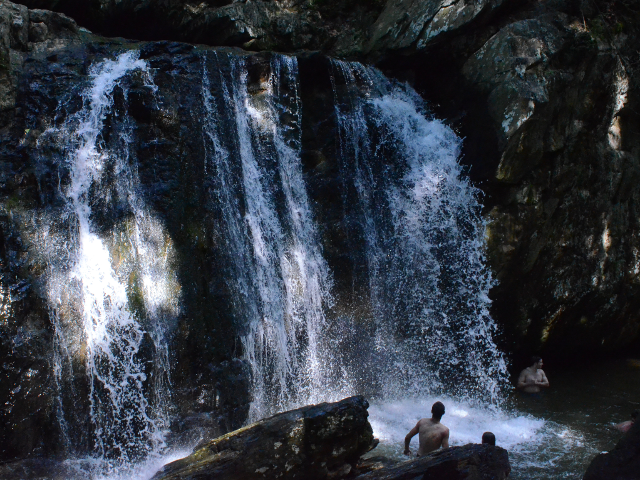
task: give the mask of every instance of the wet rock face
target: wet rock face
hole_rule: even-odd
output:
[[[411,480],[415,479],[428,480],[503,480],[507,479],[511,470],[507,451],[502,448],[485,444],[466,444],[468,445],[440,450],[420,458],[409,461],[390,467],[384,467],[369,473],[356,477],[361,480]]]
[[[310,480],[332,478],[342,478],[349,474],[361,455],[375,446],[372,430],[367,418],[368,403],[361,397],[351,397],[340,402],[318,404],[279,414],[243,428],[201,445],[189,456],[169,464],[154,476],[155,480],[210,478],[247,480],[269,478],[302,478]]]
[[[113,113],[104,120],[117,131],[119,118],[132,122],[130,158],[135,162],[140,196],[161,221],[176,250],[175,273],[181,288],[181,312],[166,325],[171,367],[173,413],[171,441],[193,435],[216,436],[241,426],[248,416],[250,374],[246,363],[236,358],[242,354],[238,338],[245,321],[232,306],[235,299],[227,283],[228,259],[222,232],[217,230],[222,215],[219,198],[214,194],[213,175],[206,171],[201,119],[207,115],[202,104],[203,66],[229,73],[233,58],[242,58],[247,70],[247,90],[260,95],[272,58],[270,54],[250,54],[237,50],[218,50],[171,42],[134,43],[97,37],[80,29],[62,14],[27,9],[4,2],[1,11],[4,53],[12,61],[3,73],[7,90],[0,128],[2,160],[0,164],[0,284],[2,315],[0,326],[0,403],[5,406],[0,429],[3,461],[35,454],[68,454],[71,446],[80,454],[92,449],[84,342],[79,340],[63,373],[63,382],[56,381],[56,334],[52,319],[57,314],[47,306],[47,235],[38,235],[44,219],[54,217],[64,224],[66,202],[62,189],[69,183],[70,167],[61,142],[43,133],[83,108],[82,92],[89,86],[91,65],[134,48],[149,65],[156,89],[147,84],[142,75],[133,73],[113,93]],[[339,207],[331,206],[339,180],[336,175],[332,94],[328,58],[312,54],[300,62],[305,85],[301,96],[312,105],[315,97],[322,104],[303,124],[305,170],[321,184],[310,194],[328,207],[321,215],[335,220],[340,231]],[[122,226],[128,214],[126,199],[121,198],[113,180],[107,180],[109,202],[103,202],[91,218],[100,234],[108,238]],[[71,426],[64,441],[56,418],[62,408]],[[101,139],[109,149],[120,137],[106,133]],[[152,341],[141,345],[141,355],[152,355]],[[349,270],[337,273],[341,283],[350,284]],[[330,261],[339,263],[339,252],[332,252]],[[314,161],[325,155],[325,169]],[[316,138],[316,127],[321,129],[323,138]],[[219,91],[216,98],[224,103],[223,93]],[[60,234],[53,225],[50,236]],[[77,333],[82,336],[82,324],[78,324]],[[105,179],[115,176],[108,170]]]
[[[622,437],[613,450],[609,452],[600,454],[595,457],[590,464],[582,480],[604,480],[608,479],[629,480],[637,478],[640,465],[640,424],[636,422],[628,432]]]
[[[39,285],[32,274],[34,267],[29,254],[30,245],[20,232],[17,219],[12,212],[37,206],[44,200],[34,170],[25,163],[23,153],[9,138],[25,141],[30,133],[15,124],[16,104],[20,102],[19,84],[26,52],[52,36],[63,41],[74,36],[77,28],[74,22],[68,18],[53,12],[30,11],[24,6],[3,2],[0,6],[0,130],[3,140],[0,149],[0,190],[2,199],[0,210],[0,457],[7,459],[50,452],[53,446],[46,440],[57,434],[54,399],[55,390],[51,366],[52,354],[51,347],[52,337],[46,305],[39,294]]]
[[[431,103],[437,115],[450,119],[464,139],[462,162],[468,165],[471,177],[485,192],[488,260],[499,283],[492,289],[492,313],[505,331],[503,347],[517,358],[535,351],[558,357],[618,351],[637,342],[640,326],[638,317],[637,248],[638,225],[637,214],[638,189],[634,187],[639,167],[637,125],[638,73],[631,58],[637,58],[635,17],[615,1],[603,6],[602,2],[547,2],[504,2],[460,28],[423,45],[418,40],[390,46],[379,65],[388,73],[410,81]],[[404,53],[393,58],[391,52]]]
[[[63,407],[72,426],[67,436],[78,451],[91,449],[87,374],[81,347],[65,375],[62,396],[55,378],[56,343],[51,311],[46,303],[46,261],[42,256],[44,238],[34,235],[44,215],[60,215],[64,203],[60,196],[60,180],[64,184],[70,172],[56,143],[40,138],[42,133],[82,107],[81,91],[87,84],[91,63],[115,56],[131,46],[118,41],[111,42],[79,30],[71,20],[58,13],[34,10],[4,2],[0,6],[1,55],[10,61],[0,69],[0,88],[4,88],[0,108],[1,155],[0,170],[0,405],[0,456],[4,461],[35,454],[68,453],[56,418]],[[220,277],[210,273],[220,267],[214,238],[202,234],[203,222],[211,220],[213,206],[201,182],[203,164],[190,159],[202,157],[201,137],[190,135],[188,118],[198,107],[201,70],[190,67],[201,58],[190,45],[165,43],[146,46],[142,53],[157,71],[156,84],[170,92],[160,110],[150,88],[134,74],[126,102],[121,91],[115,93],[115,110],[134,119],[141,126],[136,152],[147,197],[165,219],[177,241],[181,279],[186,300],[190,305],[172,327],[170,351],[176,368],[173,381],[177,433],[193,424],[194,416],[207,416],[206,430],[217,435],[238,427],[246,420],[249,404],[249,373],[244,362],[234,358],[237,330],[228,308],[229,296]],[[120,203],[115,196],[113,204],[96,223],[107,230],[123,219]],[[177,75],[190,70],[193,78]],[[200,182],[202,189],[191,187]]]
[[[371,37],[366,47],[369,52],[389,53],[395,51],[419,51],[427,48],[428,44],[447,32],[453,32],[473,21],[479,16],[487,14],[504,3],[509,3],[502,0],[482,0],[470,2],[465,0],[452,1],[448,0],[432,0],[428,1],[410,0],[392,0],[387,2],[383,11],[371,28]]]
[[[621,0],[474,1],[404,0],[346,2],[344,7],[331,7],[328,2],[202,2],[94,2],[27,0],[28,7],[49,8],[75,15],[83,25],[100,32],[139,38],[172,38],[215,45],[232,45],[257,50],[320,50],[338,56],[365,59],[380,66],[388,74],[410,82],[433,106],[435,113],[449,120],[465,139],[463,157],[472,177],[484,191],[488,232],[488,259],[499,282],[490,295],[494,300],[492,313],[506,332],[504,346],[508,351],[563,356],[595,351],[609,352],[628,347],[639,338],[638,302],[637,181],[639,171],[637,124],[637,14]],[[45,29],[35,24],[15,38],[41,38]],[[10,93],[12,86],[0,80],[0,87]]]
[[[312,50],[330,50],[346,55],[360,51],[366,39],[365,31],[374,21],[383,4],[380,0],[352,0],[337,3],[324,0],[306,0],[234,2],[227,0],[211,0],[204,2],[181,0],[160,1],[156,0],[132,0],[118,1],[94,0],[24,0],[24,4],[30,8],[44,8],[64,13],[73,17],[80,24],[98,34],[144,40],[175,40],[219,46],[237,46],[253,50],[296,51],[303,49]]]

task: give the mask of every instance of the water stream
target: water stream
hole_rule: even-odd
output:
[[[482,432],[490,429],[512,454],[515,478],[543,478],[549,472],[560,474],[558,458],[541,460],[548,445],[557,445],[561,456],[578,450],[584,459],[601,445],[559,420],[549,421],[548,412],[510,400],[506,360],[495,344],[496,326],[489,314],[492,279],[484,258],[484,228],[479,191],[470,184],[459,162],[461,139],[444,123],[434,118],[412,88],[389,81],[379,71],[354,63],[331,61],[338,166],[341,184],[341,206],[354,251],[363,251],[364,263],[353,264],[361,308],[345,313],[336,307],[346,293],[337,291],[316,220],[318,207],[310,198],[301,159],[304,106],[301,100],[297,59],[273,54],[266,74],[250,90],[246,56],[210,51],[199,56],[203,115],[198,124],[205,152],[203,162],[209,196],[220,208],[220,221],[206,227],[217,231],[226,256],[224,269],[244,358],[252,370],[250,421],[287,409],[361,393],[371,398],[371,423],[382,444],[372,454],[400,460],[403,436],[438,398],[446,403],[453,445],[479,441]],[[159,97],[148,64],[131,51],[95,64],[82,91],[83,107],[43,135],[40,142],[57,144],[62,170],[68,169],[68,181],[61,183],[58,209],[32,221],[48,268],[47,293],[56,339],[57,416],[70,458],[78,458],[79,470],[95,478],[149,478],[161,464],[185,453],[168,449],[165,439],[171,408],[169,337],[181,306],[172,240],[141,194],[133,145],[136,140],[136,121],[119,115],[118,104],[126,104],[129,81],[136,76]],[[86,394],[90,411],[77,413],[71,406]],[[566,468],[571,479],[584,462]],[[76,380],[84,372],[86,383]]]
[[[141,75],[149,86],[153,86],[146,63],[137,59],[136,52],[129,52],[96,65],[90,71],[90,84],[82,91],[83,107],[60,125],[44,133],[40,142],[55,142],[60,148],[60,163],[71,172],[68,184],[61,186],[61,209],[49,218],[38,219],[39,235],[48,267],[47,292],[57,342],[54,370],[59,391],[57,412],[63,439],[70,454],[90,448],[89,470],[99,475],[126,471],[138,462],[157,455],[164,447],[164,433],[167,427],[170,392],[167,331],[178,312],[179,286],[171,269],[172,245],[161,224],[149,211],[137,193],[138,183],[134,158],[130,157],[129,145],[134,141],[135,127],[129,119],[116,120],[113,116],[114,97],[119,94],[126,103],[128,75]],[[107,230],[96,222],[97,217],[111,213],[112,208],[120,208],[120,218]],[[83,394],[88,397],[87,419],[81,419],[78,402]],[[108,141],[103,132],[107,121],[111,122],[112,135]],[[87,383],[76,381],[77,371],[84,368]]]

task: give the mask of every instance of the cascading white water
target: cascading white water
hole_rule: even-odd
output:
[[[120,93],[126,104],[126,78],[137,73],[149,87],[153,87],[146,62],[137,59],[137,52],[126,52],[114,60],[106,60],[93,66],[90,72],[90,86],[82,93],[83,105],[81,110],[67,118],[64,124],[43,134],[41,143],[53,142],[62,153],[65,166],[70,170],[70,183],[63,188],[63,216],[56,221],[44,219],[40,233],[49,271],[47,286],[57,344],[57,360],[54,368],[60,389],[59,418],[71,450],[82,449],[70,439],[80,435],[71,433],[69,423],[76,421],[71,405],[84,402],[71,379],[76,364],[84,363],[88,380],[88,398],[92,455],[99,459],[95,474],[107,473],[114,474],[161,450],[167,425],[168,394],[168,352],[165,332],[179,311],[179,286],[170,264],[174,255],[171,241],[158,221],[149,214],[138,194],[139,183],[134,160],[128,154],[135,128],[127,118],[117,121],[114,114],[114,97]],[[127,213],[107,231],[93,219],[111,204],[117,204]],[[106,121],[110,122],[111,139],[107,141],[104,136]],[[75,429],[84,428],[76,423]]]
[[[230,148],[224,148],[220,132],[220,114],[211,95],[211,78],[204,59],[203,100],[209,116],[203,127],[209,146],[209,159],[216,171],[218,196],[223,202],[223,214],[234,275],[233,290],[240,298],[235,303],[238,315],[247,318],[246,331],[241,337],[245,356],[251,366],[253,383],[253,399],[250,417],[255,419],[293,406],[328,398],[328,389],[334,385],[329,380],[329,364],[320,360],[321,330],[325,322],[325,311],[331,304],[331,282],[328,269],[320,249],[300,163],[300,101],[297,91],[297,63],[293,57],[275,56],[271,65],[271,75],[263,82],[261,95],[248,95],[244,59],[227,56],[224,60],[231,63],[231,77],[224,78],[216,71],[235,129],[236,140]],[[235,192],[229,160],[231,150],[240,158],[241,170]],[[283,195],[285,203],[284,212],[277,208],[275,195]],[[289,113],[294,119],[285,125],[279,117]],[[238,197],[243,199],[244,215],[242,223]]]
[[[458,163],[461,141],[449,127],[429,116],[413,90],[391,82],[378,71],[355,63],[332,61],[338,163],[343,190],[342,201],[355,256],[363,252],[364,260],[353,268],[358,285],[351,310],[343,305],[345,293],[337,290],[322,251],[314,204],[307,193],[301,158],[302,110],[297,59],[275,54],[258,84],[248,80],[249,57],[211,51],[201,56],[203,117],[200,122],[205,154],[203,161],[216,211],[215,225],[217,246],[226,256],[224,271],[244,356],[251,368],[253,401],[250,420],[300,405],[364,393],[372,400],[371,419],[376,433],[396,455],[404,434],[437,398],[445,401],[454,444],[477,440],[482,430],[493,429],[506,447],[531,441],[542,422],[477,405],[499,401],[506,374],[505,362],[494,342],[495,326],[488,313],[491,276],[483,261],[483,223],[477,191],[470,185]],[[131,52],[95,65],[79,111],[41,136],[41,143],[55,144],[62,153],[60,194],[57,204],[35,221],[33,243],[42,249],[47,271],[47,291],[56,342],[54,372],[60,388],[58,417],[71,453],[82,454],[88,440],[98,461],[92,475],[131,479],[133,463],[162,451],[170,398],[167,333],[179,312],[180,286],[172,269],[173,246],[160,221],[150,213],[140,193],[134,155],[135,121],[120,113],[126,109],[128,84],[134,79],[154,89],[147,64]],[[87,375],[87,384],[73,380],[82,369]],[[6,291],[0,288],[0,308],[5,308]],[[76,413],[72,407],[85,404],[90,411]]]
[[[490,276],[482,261],[482,231],[476,192],[463,177],[457,161],[460,141],[442,122],[427,119],[413,93],[390,83],[378,72],[353,63],[335,62],[333,79],[345,202],[355,205],[348,214],[358,218],[367,261],[368,299],[372,319],[360,318],[355,322],[374,321],[375,341],[352,345],[355,356],[372,347],[376,362],[352,371],[340,361],[346,355],[327,334],[333,299],[331,275],[321,249],[301,166],[301,114],[296,59],[275,54],[257,93],[248,91],[246,61],[242,57],[216,53],[202,56],[202,101],[207,116],[202,122],[205,170],[211,175],[222,216],[234,309],[245,324],[240,328],[244,355],[252,370],[252,419],[291,407],[353,394],[370,381],[369,393],[385,397],[440,392],[495,399],[506,368],[492,340],[494,326],[487,312]],[[177,314],[177,280],[170,268],[171,244],[161,225],[150,216],[137,192],[136,172],[128,148],[135,127],[124,120],[117,130],[118,140],[107,145],[100,137],[113,105],[114,90],[119,87],[126,100],[124,80],[132,71],[149,78],[146,64],[130,53],[95,67],[83,108],[49,136],[63,137],[72,179],[66,190],[68,220],[77,222],[77,231],[51,245],[49,291],[61,359],[55,369],[60,381],[73,371],[71,359],[83,358],[90,378],[90,414],[94,427],[94,445],[99,454],[130,461],[161,448],[165,422],[168,357],[163,325]],[[116,195],[130,213],[109,234],[99,233],[91,218],[109,195]],[[153,346],[155,370],[150,381],[140,351]],[[86,348],[80,350],[69,339],[83,338]],[[62,426],[69,415],[60,401]],[[74,320],[74,312],[83,319],[82,328]],[[116,182],[110,181],[109,169],[114,169]],[[129,444],[125,438],[143,439]]]
[[[488,312],[491,275],[484,263],[483,245],[484,225],[479,214],[478,193],[463,176],[458,162],[460,141],[452,130],[439,121],[426,117],[417,95],[405,86],[394,85],[376,70],[356,63],[333,61],[333,80],[340,134],[342,170],[353,179],[360,209],[350,213],[361,218],[366,245],[372,308],[376,331],[378,357],[377,374],[385,396],[444,392],[477,400],[497,401],[506,380],[506,364],[493,339],[496,327]]]
[[[344,202],[353,205],[347,214],[356,217],[367,258],[368,299],[377,340],[348,346],[353,352],[338,351],[328,335],[327,320],[333,300],[331,276],[320,247],[301,168],[301,110],[296,59],[274,55],[268,76],[249,94],[244,58],[216,54],[203,57],[202,97],[207,117],[202,126],[207,154],[205,165],[215,179],[215,190],[221,206],[236,315],[246,321],[242,338],[244,355],[252,370],[252,419],[301,404],[336,398],[356,392],[363,384],[377,385],[371,393],[388,397],[443,392],[496,401],[507,367],[492,338],[495,327],[488,314],[490,275],[483,262],[483,231],[476,191],[465,180],[458,162],[460,139],[442,123],[425,117],[416,94],[392,84],[375,70],[343,62],[333,62],[342,181],[345,185]],[[362,354],[369,347],[376,362],[352,370],[341,362],[345,356]],[[215,98],[214,91],[222,92],[223,100]]]

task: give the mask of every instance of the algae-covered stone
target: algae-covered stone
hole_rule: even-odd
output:
[[[155,476],[154,480],[200,479],[245,480],[271,478],[315,480],[330,478],[339,478],[349,473],[362,455],[376,445],[367,414],[368,402],[362,397],[356,396],[334,403],[324,403],[282,413],[242,428],[201,445],[189,456],[167,465]]]

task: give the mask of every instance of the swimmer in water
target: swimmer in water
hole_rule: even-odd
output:
[[[635,422],[637,418],[638,414],[638,410],[631,412],[631,420],[620,423],[614,426],[614,428],[615,428],[621,432],[626,433],[632,426]]]
[[[543,362],[541,358],[534,356],[531,360],[532,363],[530,367],[526,368],[520,373],[517,384],[517,388],[522,390],[524,392],[533,394],[538,393],[542,390],[540,389],[549,387],[549,382],[543,370],[542,371]]]
[[[440,421],[445,412],[445,407],[440,401],[433,403],[432,410],[432,418],[426,418],[420,419],[414,428],[409,432],[405,438],[405,455],[410,455],[411,453],[409,446],[412,438],[419,433],[419,448],[416,456],[420,457],[441,447],[448,448],[449,430],[447,427],[440,423]]]
[[[496,445],[496,440],[495,435],[491,432],[484,432],[482,436],[482,444],[488,444],[494,446]]]

